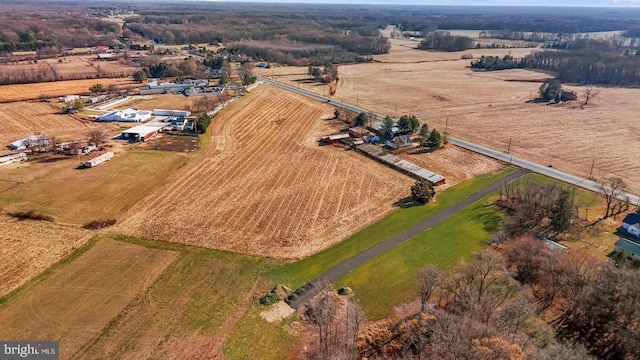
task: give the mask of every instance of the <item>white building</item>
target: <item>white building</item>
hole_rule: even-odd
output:
[[[2,156],[0,156],[0,166],[22,161],[26,161],[27,157],[26,153],[22,152],[21,153],[13,154]]]
[[[10,144],[10,148],[13,150],[22,150],[28,147],[45,147],[49,142],[47,137],[43,135],[33,135],[28,137],[15,141]]]
[[[97,119],[97,121],[106,121],[129,122],[140,122],[148,120],[152,115],[151,111],[146,111],[129,108],[124,110],[116,110],[100,116]]]
[[[121,133],[121,137],[124,139],[135,142],[145,141],[153,136],[163,128],[159,127],[140,125],[140,126],[136,126],[129,129]]]

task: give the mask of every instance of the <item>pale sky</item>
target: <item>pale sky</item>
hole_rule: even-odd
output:
[[[456,5],[495,6],[562,6],[617,7],[640,7],[640,0],[582,0],[578,1],[572,0],[473,0],[219,0],[226,2],[260,2],[283,3],[334,3],[357,4],[377,4],[400,5]]]

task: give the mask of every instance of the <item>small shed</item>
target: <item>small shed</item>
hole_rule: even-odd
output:
[[[148,140],[160,131],[161,127],[148,126],[140,125],[141,126],[136,126],[129,129],[121,133],[121,137],[128,140],[132,142],[139,142]]]

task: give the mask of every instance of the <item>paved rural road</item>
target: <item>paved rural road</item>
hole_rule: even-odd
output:
[[[542,165],[514,157],[508,154],[484,147],[465,141],[449,136],[450,142],[455,145],[484,155],[502,161],[513,164],[561,181],[598,193],[602,193],[601,185],[596,182],[560,171],[548,166],[553,164]],[[359,113],[361,112],[370,113],[369,111],[349,104],[343,103],[321,95],[272,80],[264,77],[260,77],[260,81],[288,90],[325,102],[329,102],[334,105]],[[632,204],[636,205],[640,205],[640,196],[623,191],[619,191],[618,199],[622,201],[627,201]],[[374,114],[379,121],[385,118],[380,114]]]
[[[285,300],[292,308],[296,309],[319,293],[324,288],[328,285],[336,281],[350,271],[364,264],[409,239],[431,228],[452,216],[473,203],[499,188],[506,183],[518,178],[531,171],[528,169],[521,169],[509,175],[490,184],[481,190],[473,194],[453,205],[439,212],[416,225],[386,240],[371,247],[331,268],[313,280],[301,287]]]
[[[521,167],[573,185],[598,193],[602,193],[601,185],[596,182],[566,173],[555,169],[551,167],[538,164],[518,158],[514,157],[510,155],[455,138],[449,137],[450,143],[463,148]],[[639,204],[640,200],[639,196],[623,191],[619,191],[618,199],[622,201],[628,201],[632,204]]]

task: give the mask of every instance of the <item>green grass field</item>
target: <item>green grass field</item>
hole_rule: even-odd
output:
[[[489,229],[500,223],[502,218],[500,211],[492,205],[493,198],[486,197],[431,229],[412,238],[346,275],[336,283],[336,287],[348,286],[353,289],[369,320],[376,320],[391,315],[395,305],[412,301],[419,296],[417,285],[417,269],[433,263],[442,268],[449,268],[483,248],[490,237]]]

